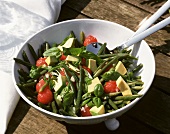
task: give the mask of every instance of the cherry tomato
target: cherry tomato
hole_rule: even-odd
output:
[[[67,76],[65,74],[64,68],[62,68],[59,73],[63,76]]]
[[[82,65],[86,65],[86,59],[84,58],[82,58],[81,63]]]
[[[43,103],[41,104],[46,104],[50,103],[53,99],[53,95],[52,91],[48,88],[47,87],[41,92],[39,92],[37,98],[38,102]]]
[[[36,90],[38,93],[41,88],[45,83],[44,79],[41,79],[36,85]],[[45,87],[45,89],[48,88],[50,89],[48,85]]]
[[[90,110],[90,106],[89,108],[86,104],[85,106],[81,108],[81,116],[85,117],[86,116],[91,116]]]
[[[86,37],[83,44],[85,45],[83,46],[86,46],[92,43],[97,42],[97,40],[94,36],[90,35],[87,37]]]
[[[105,70],[105,72],[109,71],[113,66],[114,65],[112,65],[108,66]]]
[[[104,88],[105,93],[118,92],[119,90],[119,89],[116,84],[116,81],[110,80],[109,81],[105,83]]]
[[[63,53],[60,58],[60,60],[64,60],[68,57],[67,56],[66,57]]]
[[[89,72],[91,75],[92,73],[91,69],[85,66],[82,66],[82,68],[83,68]]]
[[[45,83],[45,82],[42,78],[36,85],[36,90],[38,93],[41,88]]]
[[[39,67],[40,66],[47,65],[46,61],[45,63],[46,58],[44,58],[40,57],[36,62],[36,66]]]

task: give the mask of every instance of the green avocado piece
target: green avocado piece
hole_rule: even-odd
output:
[[[63,48],[70,48],[74,46],[75,44],[75,38],[69,38],[65,43],[64,45],[60,46],[57,47],[62,51],[63,51]]]
[[[53,65],[57,63],[58,62],[58,58],[57,60],[56,56],[48,56],[46,60],[44,61],[49,65]]]
[[[53,80],[55,84],[54,85],[54,89],[56,92],[60,92],[60,88],[61,90],[65,85],[66,87],[66,76],[62,76],[60,73],[56,82],[56,80]]]
[[[99,106],[101,107],[93,106],[90,110],[91,115],[95,116],[98,115],[105,114],[105,110],[104,105]]]
[[[64,60],[74,62],[78,62],[80,59],[74,56],[68,55],[66,59]]]
[[[88,61],[88,69],[89,67],[91,71],[94,72],[95,72],[97,68],[96,61],[97,60],[92,59],[88,59],[87,63]]]
[[[88,85],[88,92],[94,92],[94,89],[97,84],[101,84],[101,83],[98,77],[97,77],[92,80],[90,85]]]

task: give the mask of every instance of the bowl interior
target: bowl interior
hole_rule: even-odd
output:
[[[90,19],[76,19],[58,23],[48,27],[37,33],[30,38],[24,43],[22,48],[18,51],[17,58],[22,58],[22,52],[24,49],[30,58],[32,57],[29,54],[28,48],[26,44],[29,43],[33,46],[35,50],[38,50],[40,44],[41,44],[46,41],[50,43],[55,43],[53,42],[59,43],[71,32],[69,31],[74,31],[75,34],[78,39],[80,38],[80,32],[82,31],[87,35],[94,35],[98,40],[98,41],[103,43],[106,42],[108,46],[109,50],[110,49],[114,48],[115,45],[120,43],[130,37],[133,33],[134,32],[125,27],[115,23],[102,20]],[[136,64],[142,63],[144,65],[143,69],[140,73],[139,75],[141,75],[144,83],[144,87],[141,91],[142,94],[145,94],[148,90],[153,80],[155,72],[155,62],[153,54],[151,50],[145,41],[143,41],[132,49],[136,53],[134,53],[137,58],[138,56],[138,60]],[[34,104],[28,100],[18,87],[16,85],[16,88],[21,97],[28,103],[32,106],[44,113],[56,119],[67,121],[68,119],[72,120],[71,123],[74,123],[75,120],[84,119],[86,118],[82,117],[77,117],[79,118],[73,117],[67,117],[52,113],[42,109]],[[106,118],[111,118],[116,117],[124,113],[125,112],[135,104],[139,99],[136,99],[131,103],[124,107],[112,113],[102,115],[93,117],[87,117],[86,120],[91,120],[92,118],[94,123],[98,121],[94,120],[102,119],[99,121],[106,120]],[[20,67],[20,65],[14,63],[13,70],[13,78],[15,86],[19,81],[17,71]]]

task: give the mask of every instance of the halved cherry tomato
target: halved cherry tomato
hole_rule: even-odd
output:
[[[41,104],[46,104],[50,103],[53,99],[53,94],[51,90],[49,90],[51,89],[46,87],[42,92],[39,92],[37,98],[38,102],[43,103]]]
[[[109,81],[105,83],[104,88],[105,93],[118,92],[119,90],[119,89],[116,84],[116,81],[110,80]]]
[[[68,57],[67,56],[66,57],[63,53],[60,58],[60,60],[64,60]]]
[[[36,85],[36,90],[38,93],[41,88],[45,83],[45,82],[42,78]]]
[[[67,76],[65,74],[64,68],[62,68],[59,73],[63,76]]]
[[[39,92],[39,91],[41,88],[45,83],[45,82],[42,78],[36,85],[36,90],[38,93],[37,99],[38,101],[39,102],[43,104],[47,104],[53,100],[53,94],[51,90],[50,89],[49,85],[47,85],[43,91]]]
[[[94,36],[90,35],[86,37],[83,44],[85,45],[83,46],[86,46],[92,43],[98,42],[97,41],[97,40]]]
[[[85,106],[81,108],[81,116],[85,117],[86,116],[91,116],[90,110],[90,106],[89,108],[86,104]]]
[[[89,72],[91,75],[92,73],[91,69],[85,66],[82,66],[82,68],[83,68]]]
[[[36,66],[39,67],[40,66],[47,65],[46,61],[45,63],[46,58],[44,58],[40,57],[36,62]]]

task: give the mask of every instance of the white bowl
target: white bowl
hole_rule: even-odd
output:
[[[46,41],[50,43],[56,42],[59,43],[71,32],[69,31],[74,31],[75,35],[79,38],[79,35],[80,31],[84,31],[85,35],[89,35],[89,34],[93,35],[97,38],[99,42],[107,42],[109,50],[110,49],[112,49],[115,45],[120,43],[129,37],[133,34],[133,31],[125,27],[115,23],[107,21],[94,19],[76,19],[74,20],[70,20],[58,23],[50,26],[42,30],[34,35],[30,38],[24,43],[22,48],[19,51],[16,57],[22,59],[22,51],[25,50],[27,54],[28,52],[29,54],[28,49],[26,44],[29,43],[33,46],[36,51],[42,43]],[[14,63],[13,66],[13,79],[15,86],[16,89],[22,98],[30,105],[41,112],[49,117],[59,121],[64,121],[71,124],[95,124],[110,119],[115,118],[121,115],[127,111],[135,105],[141,98],[138,98],[133,101],[129,104],[113,112],[101,115],[96,116],[84,117],[75,117],[65,116],[53,113],[45,110],[36,105],[26,98],[26,97],[23,93],[16,85],[19,81],[18,77],[18,73],[17,71],[20,67],[18,64]],[[153,80],[155,73],[155,62],[153,54],[147,43],[143,40],[140,45],[140,47],[135,47],[133,48],[136,56],[139,58],[137,63],[142,63],[143,65],[143,69],[141,72],[142,80],[144,83],[144,88],[139,92],[144,95],[145,95],[149,88]]]

